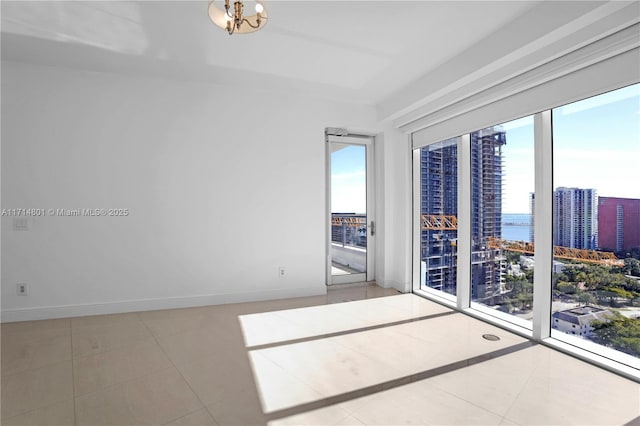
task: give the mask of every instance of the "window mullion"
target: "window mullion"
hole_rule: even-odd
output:
[[[550,336],[551,301],[553,249],[553,230],[552,209],[553,205],[552,158],[552,129],[551,110],[535,114],[534,120],[535,146],[535,192],[534,215],[535,269],[533,298],[534,296],[533,339],[540,341]]]
[[[470,307],[471,288],[471,153],[470,134],[461,135],[458,145],[458,190],[457,199],[458,209],[457,222],[458,226],[457,263],[457,307],[460,309],[465,309]]]
[[[421,275],[421,271],[420,267],[421,261],[421,208],[421,176],[420,149],[414,149],[412,155],[413,185],[413,243],[412,281],[414,290],[420,289]]]

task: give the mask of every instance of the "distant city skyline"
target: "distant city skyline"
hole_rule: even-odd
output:
[[[640,182],[640,98],[640,84],[631,86],[559,108],[554,111],[554,180],[555,186],[594,188],[598,196],[626,198],[640,198],[640,188],[637,183]]]
[[[598,231],[597,213],[598,209],[595,190],[575,188],[559,187],[554,191],[553,204],[553,245],[558,246],[582,249],[596,249],[598,245],[597,237]]]
[[[598,196],[640,199],[640,188],[637,184],[640,180],[640,98],[640,83],[630,86],[554,109],[553,117],[554,171],[554,190],[560,187],[574,187],[584,189],[595,189]],[[507,134],[507,144],[503,147],[504,165],[504,183],[503,213],[529,213],[528,194],[534,190],[533,116],[528,116],[502,125]]]

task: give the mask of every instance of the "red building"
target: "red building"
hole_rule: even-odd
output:
[[[640,247],[640,199],[621,198],[609,197],[599,197],[598,206],[598,245],[600,249],[619,250],[628,250],[633,248]]]

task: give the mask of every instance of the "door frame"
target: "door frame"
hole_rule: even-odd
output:
[[[375,204],[374,143],[376,138],[372,135],[353,134],[341,129],[326,129],[325,134],[325,160],[326,184],[325,243],[326,265],[326,285],[353,283],[375,280],[375,237],[376,233]],[[356,274],[332,275],[331,243],[331,209],[331,149],[332,143],[361,145],[366,147],[366,181],[367,237],[366,260],[366,272]]]

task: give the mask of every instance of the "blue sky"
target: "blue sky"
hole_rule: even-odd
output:
[[[554,189],[560,186],[586,188],[595,188],[599,196],[640,198],[640,83],[631,86],[553,109],[554,179]],[[533,115],[501,125],[507,133],[507,142],[503,149],[504,166],[503,183],[503,213],[529,213],[529,194],[534,191],[534,144]],[[365,148],[361,146],[349,146],[332,153],[332,211],[364,213],[366,205],[366,181]]]
[[[631,86],[554,109],[553,113],[554,189],[560,186],[596,189],[599,196],[640,198],[640,84]],[[503,127],[507,132],[507,143],[503,149],[504,163],[504,177],[503,212],[508,213],[529,213],[529,193],[534,190],[533,145],[533,116],[505,123]]]
[[[366,213],[366,153],[365,146],[357,145],[351,145],[336,151],[331,154],[331,198],[332,212],[349,213]]]
[[[533,116],[528,116],[505,124],[501,127],[506,131],[506,143],[503,147],[503,213],[529,213],[529,194],[534,191],[535,184],[534,177],[534,137]]]

